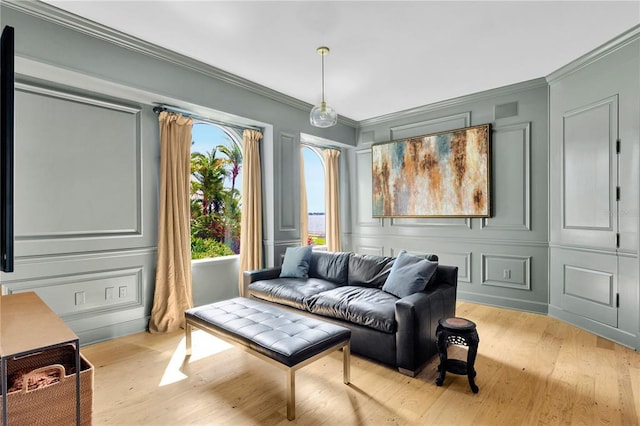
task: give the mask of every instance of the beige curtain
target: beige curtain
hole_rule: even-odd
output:
[[[262,268],[262,196],[261,173],[259,149],[259,142],[263,136],[261,132],[253,130],[243,130],[243,159],[242,196],[240,257],[239,280],[239,295],[244,297],[243,272],[249,270],[253,270]]]
[[[304,246],[308,245],[308,216],[307,195],[305,178],[304,159],[303,151],[305,147],[301,145],[300,150],[300,198],[301,202],[300,207],[300,227],[301,245]]]
[[[192,306],[191,258],[190,239],[190,153],[193,119],[164,111],[159,114],[160,136],[160,160],[161,164],[160,185],[160,204],[158,234],[158,247],[155,290],[149,329],[150,333],[163,333],[175,331],[184,326],[184,311]]]
[[[326,229],[327,245],[328,251],[336,252],[341,250],[340,212],[339,201],[339,160],[340,151],[332,149],[326,149],[322,151],[325,164],[325,189]]]

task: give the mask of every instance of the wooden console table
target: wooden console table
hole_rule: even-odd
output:
[[[76,377],[76,390],[75,394],[76,412],[76,423],[80,426],[80,370],[81,372],[79,341],[77,335],[33,292],[26,292],[0,296],[0,348],[2,403],[2,425],[7,426],[7,395],[8,391],[7,376],[7,360],[13,357],[20,357],[69,344],[73,345],[75,349]]]

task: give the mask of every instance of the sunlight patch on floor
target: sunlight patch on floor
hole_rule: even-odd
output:
[[[221,340],[201,330],[194,330],[192,334],[192,354],[188,361],[190,363],[226,350],[232,348],[232,345]],[[186,379],[188,376],[181,371],[183,366],[187,360],[185,360],[186,348],[185,337],[183,337],[177,345],[160,381],[159,387],[165,386]]]

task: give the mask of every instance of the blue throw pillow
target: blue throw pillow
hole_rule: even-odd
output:
[[[388,277],[381,290],[402,298],[425,289],[427,285],[435,275],[438,264],[410,254],[403,250],[399,254],[392,267]]]
[[[295,247],[290,247],[286,249],[284,260],[281,269],[280,277],[299,278],[308,278],[308,274],[312,251],[312,246]]]

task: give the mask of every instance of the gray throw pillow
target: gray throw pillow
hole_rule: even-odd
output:
[[[312,246],[295,247],[290,247],[286,249],[284,260],[281,269],[280,277],[299,278],[308,278],[308,274],[312,251]]]
[[[435,275],[438,264],[410,254],[403,250],[399,254],[392,267],[388,277],[381,290],[402,298],[425,289],[427,285]]]

